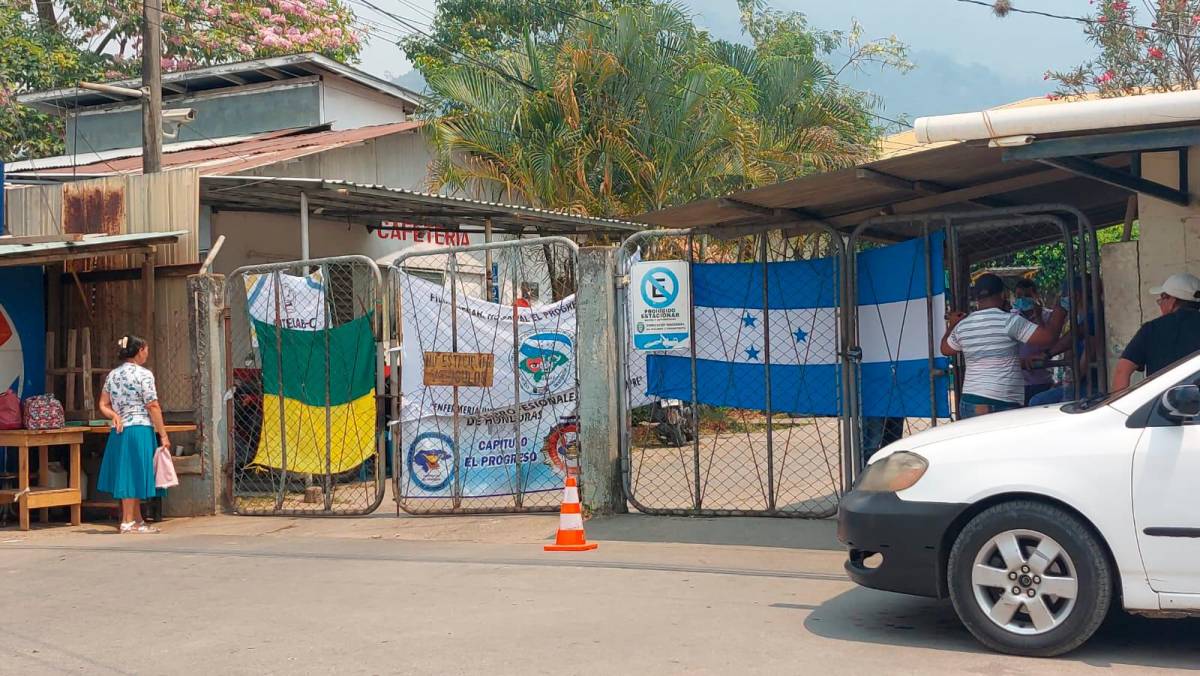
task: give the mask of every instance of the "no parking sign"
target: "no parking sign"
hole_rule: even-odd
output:
[[[649,351],[682,349],[687,347],[691,331],[690,314],[689,267],[687,261],[647,261],[634,263],[631,267],[630,278],[630,299],[632,335],[635,349]]]

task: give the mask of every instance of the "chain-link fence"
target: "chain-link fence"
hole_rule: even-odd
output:
[[[369,513],[378,507],[385,493],[382,411],[379,394],[383,387],[382,348],[385,321],[380,271],[372,260],[358,255],[239,268],[231,274],[226,285],[228,314],[226,346],[227,410],[234,510],[240,514],[287,514],[344,515]]]
[[[642,512],[666,514],[757,514],[822,518],[835,513],[842,487],[843,385],[840,364],[841,320],[840,269],[842,238],[823,231],[790,232],[777,230],[727,238],[687,231],[638,233],[625,241],[618,257],[618,273],[629,279],[617,311],[626,384],[619,409],[624,417],[622,455],[626,492],[631,502]],[[686,342],[675,349],[646,351],[635,349],[628,301],[654,269],[634,263],[670,260],[688,261],[691,333]]]
[[[948,313],[972,310],[969,289],[984,273],[1000,276],[1012,296],[1029,298],[1031,307],[1023,313],[1037,324],[1045,323],[1062,296],[1069,299],[1071,317],[1061,340],[1053,346],[1021,348],[1026,406],[1040,393],[1060,391],[1066,401],[1102,386],[1095,316],[1101,304],[1094,291],[1095,259],[1086,253],[1091,228],[1080,219],[1076,228],[1054,213],[975,213],[882,217],[861,224],[849,240],[855,266],[847,277],[848,293],[855,295],[859,310],[848,315],[851,321],[848,352],[851,369],[852,464],[857,471],[878,449],[904,437],[959,418],[965,372],[964,356],[944,357],[940,347]],[[862,261],[902,241],[917,244],[891,276],[872,271]],[[884,351],[873,355],[863,346],[872,344]],[[911,299],[904,306],[895,302],[898,295]],[[929,401],[922,412],[921,400]]]
[[[565,474],[578,469],[577,352],[575,293],[577,250],[573,242],[560,236],[402,253],[389,269],[390,304],[398,343],[389,350],[392,421],[389,426],[395,498],[400,509],[415,514],[556,511]]]

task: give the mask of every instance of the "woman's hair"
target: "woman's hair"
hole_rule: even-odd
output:
[[[119,359],[126,360],[134,358],[147,344],[143,338],[132,334],[127,334],[117,341],[118,351]]]

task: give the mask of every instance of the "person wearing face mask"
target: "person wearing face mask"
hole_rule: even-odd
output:
[[[1133,372],[1144,370],[1148,377],[1200,349],[1200,278],[1188,273],[1179,273],[1170,276],[1162,286],[1152,288],[1149,292],[1157,297],[1157,304],[1162,316],[1143,324],[1124,350],[1115,370],[1112,390],[1119,391],[1129,387]]]
[[[947,331],[941,342],[941,352],[947,356],[964,355],[965,375],[959,406],[960,417],[964,418],[1018,408],[1024,405],[1025,395],[1019,352],[1022,343],[1043,349],[1058,340],[1067,312],[1060,306],[1055,309],[1044,325],[1035,324],[1019,314],[1011,313],[1007,301],[1007,291],[1001,278],[991,273],[980,275],[970,290],[978,308],[970,314],[954,313],[948,319]]]
[[[1048,351],[1044,348],[1024,343],[1018,348],[1024,382],[1025,404],[1027,405],[1033,397],[1053,387],[1053,376],[1050,369],[1038,364],[1049,357]],[[1032,280],[1022,278],[1017,281],[1014,290],[1013,311],[1029,321],[1039,326],[1043,326],[1049,321],[1054,311],[1042,306],[1036,285]]]

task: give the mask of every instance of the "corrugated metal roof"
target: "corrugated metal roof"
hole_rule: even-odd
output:
[[[299,213],[300,192],[306,195],[310,209],[327,219],[343,219],[369,224],[387,220],[459,230],[465,225],[480,229],[489,218],[495,232],[518,234],[533,232],[560,234],[643,230],[645,226],[627,221],[592,217],[537,208],[512,205],[341,180],[302,178],[267,178],[251,176],[210,176],[201,177],[200,203],[227,210]]]
[[[118,235],[83,235],[79,239],[21,243],[6,243],[6,240],[20,240],[20,238],[0,237],[0,267],[29,264],[35,261],[42,262],[48,259],[62,260],[106,254],[160,244],[169,244],[177,241],[189,232],[181,231],[122,234]]]
[[[332,131],[325,125],[263,133],[237,142],[212,144],[200,147],[188,146],[164,152],[163,161],[164,169],[197,167],[202,175],[232,174],[335,149],[388,135],[414,131],[423,125],[423,121],[408,121],[343,130]],[[129,149],[129,155],[74,166],[70,172],[61,171],[66,167],[72,167],[70,163],[52,168],[33,168],[24,170],[10,166],[8,172],[13,175],[38,176],[48,177],[66,174],[94,176],[118,174],[136,174],[142,171],[141,149]],[[28,164],[38,165],[46,160],[36,160]]]
[[[282,82],[301,77],[329,74],[336,75],[404,101],[409,109],[414,110],[422,105],[424,99],[414,92],[316,53],[302,53],[165,73],[162,78],[164,98],[259,83]],[[17,97],[18,102],[51,113],[57,113],[76,108],[84,108],[132,100],[81,88],[68,87],[23,94]],[[127,79],[108,83],[117,86],[140,89],[141,80]]]

